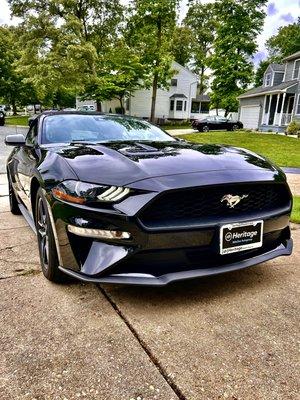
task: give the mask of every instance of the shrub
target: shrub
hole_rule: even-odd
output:
[[[286,134],[293,135],[298,135],[299,137],[300,129],[300,123],[294,120],[288,125],[286,132],[288,133]]]

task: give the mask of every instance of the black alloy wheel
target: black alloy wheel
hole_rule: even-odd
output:
[[[55,241],[48,210],[46,200],[44,196],[41,188],[37,191],[36,204],[36,211],[35,216],[37,235],[40,258],[41,265],[43,274],[48,280],[59,283],[65,280],[65,276],[58,268],[59,264]]]

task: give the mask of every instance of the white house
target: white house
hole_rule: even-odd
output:
[[[158,89],[157,93],[155,114],[156,118],[172,119],[179,120],[201,118],[205,118],[209,113],[209,104],[210,100],[207,95],[197,95],[197,87],[198,77],[188,69],[173,61],[172,67],[176,72],[171,80],[169,90]],[[150,118],[152,90],[143,89],[137,91],[125,101],[125,114],[143,118]],[[120,102],[116,99],[109,101],[105,101],[101,103],[101,111],[104,112],[118,113],[120,109]],[[88,104],[87,100],[84,104]],[[77,109],[79,104],[78,100]]]

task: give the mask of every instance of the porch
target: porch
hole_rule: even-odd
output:
[[[264,102],[262,114],[261,125],[259,126],[259,130],[264,131],[268,131],[270,130],[278,132],[284,132],[287,126],[292,120],[294,114],[295,98],[295,93],[290,93],[285,92],[279,93],[266,94],[264,98]]]

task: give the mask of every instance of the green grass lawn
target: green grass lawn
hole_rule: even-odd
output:
[[[5,118],[5,124],[8,125],[17,125],[28,126],[28,120],[29,116],[10,116]]]
[[[197,133],[185,135],[181,135],[180,137],[187,140],[198,143],[223,144],[246,148],[267,157],[278,165],[285,167],[300,167],[300,140],[285,136],[272,134],[256,133],[241,131],[236,132],[218,131],[203,133]]]
[[[300,196],[294,196],[293,199],[293,208],[291,216],[291,220],[292,222],[300,224]]]

